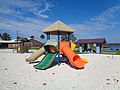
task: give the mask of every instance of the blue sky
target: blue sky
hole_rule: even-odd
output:
[[[34,35],[36,39],[40,40],[39,36],[42,34],[42,30],[51,24],[58,20],[62,21],[63,22],[68,25],[76,31],[74,34],[77,38],[78,39],[97,38],[106,38],[107,42],[110,43],[120,43],[120,1],[118,0],[0,0],[0,33],[6,32],[10,34],[14,40],[15,36],[16,38],[16,31],[19,31],[19,36],[29,37],[32,35]]]

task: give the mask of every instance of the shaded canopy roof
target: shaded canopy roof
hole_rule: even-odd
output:
[[[71,28],[67,25],[60,21],[58,21],[54,23],[49,26],[45,29],[42,31],[45,33],[50,33],[52,35],[57,35],[58,34],[58,30],[59,31],[61,35],[67,34],[69,31],[69,33],[73,33],[75,31],[71,29],[73,28]]]
[[[100,38],[96,39],[80,39],[76,42],[81,44],[92,43],[106,43],[106,42],[105,38]]]

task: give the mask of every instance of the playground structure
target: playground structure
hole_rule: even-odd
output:
[[[36,65],[34,65],[34,68],[44,70],[50,67],[57,55],[58,63],[59,66],[61,62],[61,58],[60,55],[65,55],[68,59],[71,65],[75,67],[76,68],[83,68],[86,62],[88,62],[87,60],[82,58],[78,55],[73,52],[74,49],[76,45],[70,41],[70,34],[74,33],[74,29],[73,31],[71,28],[60,21],[58,21],[54,23],[44,30],[43,31],[46,35],[47,33],[47,41],[43,47],[41,48],[36,52],[32,54],[31,55],[29,58],[26,58],[26,61],[29,62],[37,60],[37,58],[44,54],[46,51],[46,54],[42,60]],[[60,41],[60,35],[65,35],[68,34],[68,41]],[[58,40],[50,40],[50,35],[58,35]]]

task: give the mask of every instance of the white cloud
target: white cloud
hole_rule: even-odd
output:
[[[14,10],[3,8],[1,6],[0,11],[0,13],[7,14],[11,14],[13,11]]]
[[[34,0],[36,1],[30,0],[0,0],[0,31],[2,30],[6,30],[11,32],[12,34],[16,34],[16,31],[19,30],[19,32],[23,32],[22,33],[25,37],[29,37],[31,35],[35,35],[33,36],[39,37],[43,29],[48,26],[51,22],[46,21],[43,19],[41,18],[46,18],[50,17],[46,14],[44,13],[46,12],[50,9],[51,5],[50,3],[49,3],[45,0]],[[36,11],[33,10],[36,9]]]
[[[49,3],[45,0],[35,0],[37,1],[29,0],[0,0],[0,13],[5,14],[10,14],[15,15],[13,14],[18,15],[24,15],[25,17],[25,14],[33,14],[37,16],[38,17],[47,18],[50,17],[46,14],[42,14],[45,13],[48,11],[49,11],[49,10],[52,6],[53,5]]]
[[[40,10],[37,8],[37,7],[33,9],[33,11],[36,15],[40,15],[39,16],[44,18],[48,18],[48,15],[42,14],[43,13],[47,11],[48,11],[51,6],[48,2],[45,1],[47,0],[43,0],[44,6],[44,8]]]
[[[99,21],[98,22],[111,23],[110,20],[114,18],[116,16],[116,12],[120,11],[120,5],[119,5],[117,6],[116,6],[109,8],[104,12],[97,16],[93,18],[91,18],[91,21],[97,21],[95,22]]]
[[[97,34],[98,35],[100,31],[106,31],[110,30],[114,28],[118,25],[119,22],[116,20],[115,20],[117,16],[118,12],[120,12],[120,5],[116,6],[109,8],[99,15],[94,17],[89,20],[84,22],[85,23],[79,24],[72,24],[71,27],[76,30],[76,35],[82,34],[86,36],[87,37],[96,36],[97,38]]]
[[[30,36],[32,33],[32,35],[36,35],[39,36],[42,31],[40,30],[42,30],[50,24],[50,22],[42,21],[36,20],[38,19],[30,18],[25,18],[27,19],[23,22],[17,21],[13,21],[12,19],[12,21],[8,19],[4,19],[4,21],[0,21],[0,28],[2,28],[4,30],[10,30],[14,32],[18,31],[17,30],[24,33],[25,35]]]

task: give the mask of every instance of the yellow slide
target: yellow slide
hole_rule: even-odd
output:
[[[87,60],[83,58],[80,58],[86,63],[88,63],[88,60]]]

